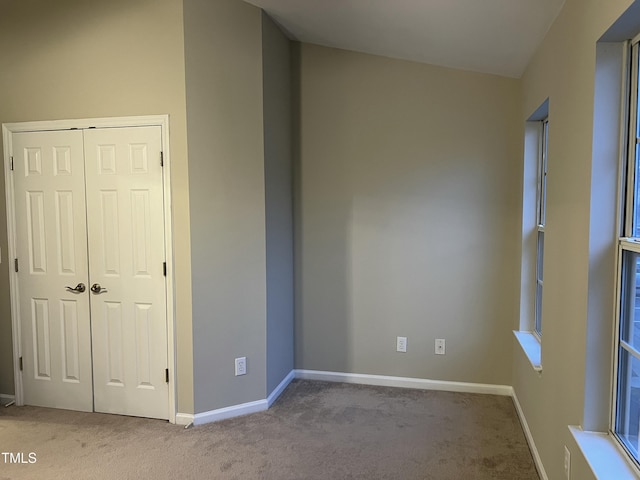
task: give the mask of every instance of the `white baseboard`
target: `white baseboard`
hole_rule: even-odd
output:
[[[512,397],[518,416],[531,452],[534,460],[535,465],[541,479],[542,480],[548,480],[548,477],[546,473],[539,453],[536,446],[525,416],[514,389],[512,393]]]
[[[266,399],[260,400],[222,408],[201,413],[195,414],[193,422],[195,426],[204,424],[223,420],[231,418],[267,410],[268,404]]]
[[[521,424],[537,470],[542,480],[548,480],[540,455],[537,449],[527,422],[513,387],[505,385],[498,385],[444,381],[404,377],[322,371],[297,369],[290,372],[266,399],[232,406],[192,415],[180,413],[176,414],[176,424],[185,426],[190,424],[199,425],[267,410],[283,392],[293,379],[301,379],[369,385],[444,391],[499,395],[512,397]],[[9,398],[10,396],[0,395],[0,400]]]
[[[15,397],[14,395],[0,394],[0,405],[6,405],[11,402],[13,402],[15,401]]]
[[[292,370],[273,391],[266,399],[235,405],[193,415],[180,413],[176,414],[176,425],[188,425],[193,422],[195,426],[267,410],[278,398],[294,378],[371,385],[457,392],[488,394],[507,396],[513,396],[512,386],[443,381],[414,378],[364,374],[358,374],[309,370]]]
[[[272,405],[282,393],[293,379],[295,378],[295,370],[292,370],[281,382],[273,391],[267,398],[267,403],[269,409]]]
[[[429,390],[434,390],[469,393],[491,394],[505,396],[512,396],[513,390],[511,386],[444,381],[414,378],[364,374],[360,374],[307,370],[295,370],[295,377],[302,379],[349,383],[369,385],[383,386]]]
[[[194,425],[200,425],[258,412],[267,410],[277,399],[295,377],[295,372],[293,369],[281,382],[266,399],[246,403],[222,408],[192,415],[178,413],[176,416],[176,424],[181,425],[188,425],[193,422]]]
[[[181,413],[177,413],[175,419],[175,423],[176,425],[187,426],[193,423],[194,421],[194,415],[192,414]]]

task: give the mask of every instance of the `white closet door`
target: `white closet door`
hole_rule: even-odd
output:
[[[133,127],[123,128],[89,129],[84,132],[87,202],[94,387],[95,411],[167,419],[169,394],[165,376],[167,361],[166,293],[163,266],[165,259],[163,197],[161,157],[161,127]]]
[[[21,327],[24,397],[25,404],[85,411],[93,411],[89,302],[85,204],[83,138],[82,131],[13,133],[14,180],[17,239],[19,313]],[[79,286],[77,290],[66,288]]]

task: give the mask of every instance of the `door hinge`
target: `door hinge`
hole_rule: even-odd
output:
[[[162,168],[164,165],[163,157],[163,153],[161,150],[160,155],[160,164]]]
[[[10,168],[12,172],[14,169],[14,159],[12,155],[10,158]]]
[[[169,368],[165,369],[165,379],[166,383],[169,383],[169,369],[167,369]]]
[[[16,274],[19,270],[19,265],[17,257],[14,261],[14,267]]]
[[[20,371],[23,371],[23,357],[21,357],[23,356],[19,357],[19,367]]]
[[[166,278],[167,274],[167,266],[166,262],[163,262],[163,274]]]

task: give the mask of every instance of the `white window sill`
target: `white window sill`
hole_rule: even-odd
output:
[[[542,372],[541,355],[541,343],[537,336],[535,336],[532,332],[524,331],[513,331],[513,332],[534,370],[538,372]]]
[[[619,448],[615,439],[607,433],[582,431],[581,427],[569,426],[569,429],[591,469],[595,477],[599,480],[627,480],[625,479],[637,480],[640,478],[635,468],[633,468],[624,452]]]

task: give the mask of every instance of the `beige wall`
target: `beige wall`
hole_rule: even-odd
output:
[[[264,162],[261,10],[238,0],[184,0],[184,17],[191,230],[195,412],[199,413],[266,398],[266,263],[265,240],[265,179]],[[247,375],[234,377],[234,358],[247,357]]]
[[[298,52],[299,136],[296,182],[296,368],[391,375],[454,381],[500,384],[511,384],[512,327],[518,311],[518,243],[521,212],[518,201],[522,140],[519,80],[485,75],[303,44]],[[446,338],[446,356],[434,356],[434,338]],[[395,352],[396,336],[408,336],[408,353]]]
[[[51,2],[43,0],[27,0],[18,2],[4,2],[0,19],[0,122],[5,122],[157,114],[170,114],[174,234],[178,378],[178,410],[184,412],[193,412],[193,385],[192,380],[189,210],[187,162],[182,6],[181,0],[117,0],[106,2],[70,0]],[[13,372],[11,366],[11,346],[4,175],[0,181],[0,246],[3,254],[0,269],[0,393],[13,393]]]
[[[513,385],[526,417],[549,478],[563,478],[563,444],[572,449],[573,472],[582,472],[578,478],[591,478],[586,465],[570,436],[567,425],[601,425],[609,414],[607,401],[610,367],[611,323],[613,281],[611,244],[615,233],[611,227],[615,212],[611,207],[616,201],[611,198],[610,177],[616,175],[615,157],[608,170],[592,170],[592,155],[594,112],[594,83],[596,64],[596,42],[612,23],[632,2],[628,0],[567,0],[564,8],[523,76],[523,111],[519,122],[522,129],[526,118],[548,97],[549,101],[549,133],[547,217],[545,239],[542,356],[543,371],[541,376],[534,372],[520,349],[514,349]],[[597,354],[603,357],[604,366],[587,370],[589,359],[595,354],[594,339],[602,346]],[[602,241],[602,233],[592,229],[595,221],[608,228],[609,245]],[[594,400],[594,382],[598,382],[605,399]],[[584,403],[587,393],[593,406]],[[594,314],[597,309],[605,312],[605,316]],[[606,192],[606,198],[593,193]],[[596,331],[600,332],[597,339],[593,338]],[[610,212],[602,211],[605,204]]]

